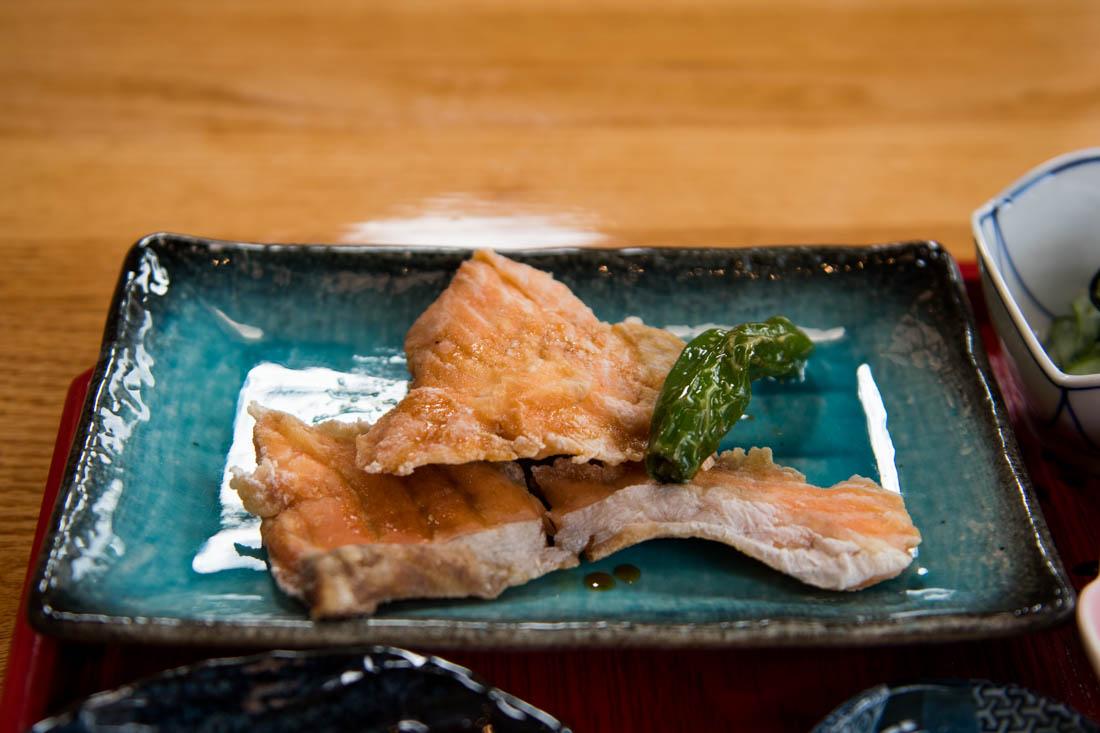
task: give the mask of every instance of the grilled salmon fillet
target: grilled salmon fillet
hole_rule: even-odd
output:
[[[405,477],[364,473],[355,464],[355,438],[365,426],[329,422],[310,427],[291,415],[253,405],[249,410],[256,420],[254,436],[258,467],[249,475],[238,473],[232,483],[248,511],[262,518],[261,532],[276,583],[287,593],[307,600],[315,617],[335,617],[374,612],[379,603],[403,598],[495,597],[509,586],[521,584],[557,568],[577,565],[577,555],[548,545],[545,512],[540,502],[527,491],[522,469],[515,463],[473,463],[461,466],[426,466]]]
[[[747,453],[740,448],[719,456],[712,466],[685,484],[658,484],[648,477],[640,463],[615,466],[577,465],[564,460],[533,468],[534,478],[551,507],[551,517],[556,526],[555,543],[559,548],[596,560],[639,542],[660,537],[695,537],[722,542],[809,585],[832,590],[855,590],[898,575],[910,564],[921,537],[906,510],[901,496],[885,490],[869,479],[854,476],[827,489],[811,486],[798,470],[774,464],[770,449],[753,448]]]
[[[685,345],[669,332],[645,326],[637,319],[613,325],[600,321],[566,286],[547,273],[483,250],[462,264],[449,286],[413,325],[406,336],[405,349],[412,378],[407,396],[358,439],[358,465],[368,472],[407,475],[420,466],[570,455],[577,463],[595,459],[611,464],[642,460],[654,404],[667,373]]]

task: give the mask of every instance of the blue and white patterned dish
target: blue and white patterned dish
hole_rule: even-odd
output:
[[[923,539],[914,564],[898,578],[855,593],[835,593],[807,587],[713,542],[678,540],[647,542],[596,563],[552,573],[492,599],[389,603],[371,618],[319,623],[310,620],[303,606],[277,592],[266,569],[256,528],[224,485],[226,467],[249,460],[231,447],[248,444],[248,428],[237,419],[243,396],[291,409],[309,419],[347,415],[376,416],[400,397],[407,376],[401,348],[408,326],[447,284],[467,252],[375,248],[262,246],[157,234],[138,244],[126,262],[30,600],[31,619],[39,629],[71,637],[185,643],[308,645],[377,642],[442,646],[853,644],[1010,634],[1055,623],[1072,612],[1074,600],[1028,483],[952,260],[935,244],[917,243],[870,248],[785,248],[738,250],[565,250],[509,254],[553,273],[609,322],[633,315],[680,332],[784,313],[813,331],[819,343],[801,384],[755,387],[750,413],[724,445],[771,445],[778,459],[825,486],[859,473],[901,491]],[[609,571],[622,562],[641,568],[641,581],[596,594],[582,580],[592,570]]]
[[[995,683],[983,680],[952,680],[890,687],[882,685],[866,690],[837,708],[815,727],[812,733],[976,733],[1100,733],[1098,726],[1068,706],[1016,685]]]
[[[1087,290],[1090,278],[1100,269],[1100,147],[1060,156],[1034,169],[973,213],[972,224],[981,268],[983,289],[992,321],[1019,378],[1036,431],[1064,455],[1089,454],[1100,463],[1100,375],[1066,375],[1053,362],[1041,344],[1055,316],[1069,313],[1072,301]]]

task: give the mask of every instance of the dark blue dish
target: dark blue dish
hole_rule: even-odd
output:
[[[813,729],[814,733],[1100,733],[1099,727],[1068,706],[1016,685],[995,683],[983,680],[952,680],[891,687],[882,685],[866,690],[839,707]]]
[[[425,657],[397,648],[375,647],[339,652],[298,652],[280,651],[244,658],[212,660],[169,671],[113,691],[96,694],[65,714],[39,722],[31,733],[104,733],[130,729],[151,733],[233,732],[270,733],[281,731],[391,733],[480,733],[488,729],[496,733],[569,733],[568,728],[551,716],[514,697],[479,680],[469,670],[436,657]]]

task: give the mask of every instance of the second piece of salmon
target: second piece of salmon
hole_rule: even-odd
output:
[[[722,542],[802,582],[829,590],[855,590],[898,575],[911,563],[920,538],[900,495],[885,490],[869,479],[856,476],[827,489],[811,486],[798,470],[774,464],[770,449],[753,448],[747,453],[740,448],[719,456],[712,467],[699,473],[687,484],[660,484],[649,478],[639,463],[616,466],[579,465],[563,460],[533,469],[534,477],[551,507],[551,517],[557,527],[554,543],[563,550],[585,554],[591,560],[602,558],[628,546],[657,537],[695,537]]]

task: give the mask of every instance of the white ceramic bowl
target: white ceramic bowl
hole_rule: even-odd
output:
[[[1019,379],[1034,428],[1044,441],[1064,454],[1079,454],[1092,464],[1100,458],[1100,375],[1074,376],[1060,371],[1041,345],[1055,316],[1069,313],[1072,301],[1086,291],[1092,275],[1100,268],[1100,147],[1063,155],[1037,167],[972,214],[972,227],[976,242],[984,296],[994,326]]]

